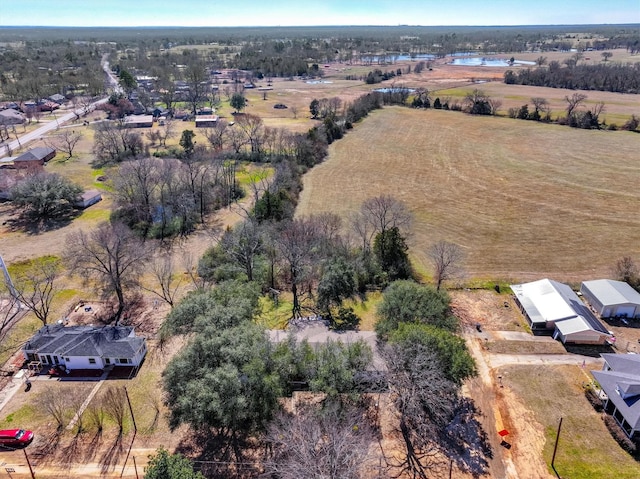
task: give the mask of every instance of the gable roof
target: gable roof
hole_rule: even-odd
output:
[[[47,156],[51,154],[55,154],[55,150],[53,148],[45,147],[36,147],[29,150],[16,158],[14,161],[32,161],[36,160],[39,161],[43,161]]]
[[[582,283],[583,287],[587,288],[598,300],[603,306],[607,306],[630,303],[640,305],[640,294],[635,290],[626,282],[607,279],[587,281]]]
[[[135,336],[133,327],[115,326],[100,327],[86,326],[76,326],[66,327],[62,325],[47,325],[40,329],[24,346],[23,350],[41,354],[52,354],[60,356],[67,356],[130,358],[134,356],[144,343],[144,338]]]
[[[549,279],[544,279],[522,284],[511,285],[511,289],[533,323],[553,323],[564,335],[579,332],[592,330],[602,334],[609,335],[608,331],[568,285]]]
[[[621,354],[603,354],[601,355],[612,369],[608,371],[592,371],[592,375],[596,379],[607,396],[620,412],[628,423],[636,430],[640,429],[640,355],[634,354],[623,355]]]

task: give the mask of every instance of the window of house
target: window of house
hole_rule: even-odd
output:
[[[65,362],[70,362],[70,358],[69,357],[65,357]]]
[[[89,358],[89,364],[95,364],[96,362],[95,358]]]
[[[105,364],[109,365],[110,364],[111,364],[110,358],[105,358]]]
[[[129,363],[129,359],[124,358],[120,358],[119,361],[122,364],[127,364]]]

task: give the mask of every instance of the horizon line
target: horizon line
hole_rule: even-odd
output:
[[[538,24],[485,24],[481,25],[469,24],[444,24],[432,25],[410,24],[335,24],[299,25],[91,25],[87,26],[69,25],[4,25],[0,24],[0,28],[76,28],[80,29],[93,28],[103,28],[107,29],[116,28],[158,28],[162,29],[169,28],[323,28],[330,27],[334,28],[339,27],[368,27],[391,28],[405,27],[409,28],[450,27],[534,27],[579,26],[640,26],[640,22],[631,22],[629,23],[560,23]]]

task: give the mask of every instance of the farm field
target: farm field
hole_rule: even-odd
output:
[[[383,194],[392,195],[406,203],[415,216],[409,249],[418,270],[429,270],[425,250],[432,242],[442,239],[459,243],[467,253],[466,265],[470,281],[484,278],[524,281],[548,276],[568,282],[607,276],[616,260],[624,255],[638,256],[640,248],[636,240],[640,220],[636,206],[640,197],[640,135],[627,132],[589,131],[502,118],[474,117],[455,112],[431,110],[419,111],[396,107],[374,112],[343,139],[331,145],[328,159],[305,176],[303,189],[297,215],[333,211],[345,219],[368,197]]]

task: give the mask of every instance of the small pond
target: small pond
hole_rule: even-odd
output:
[[[495,58],[473,57],[475,58],[455,58],[451,63],[452,65],[465,66],[476,66],[499,67],[508,67],[512,65],[508,60]],[[513,65],[534,65],[537,63],[531,61],[514,60]]]

